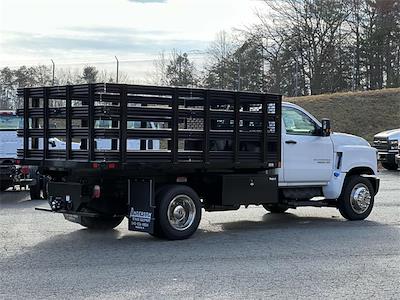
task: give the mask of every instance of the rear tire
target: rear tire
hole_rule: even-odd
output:
[[[386,169],[389,170],[394,171],[398,169],[398,165],[394,163],[388,163],[382,162],[382,166]]]
[[[263,207],[268,211],[271,213],[278,214],[286,212],[289,208],[287,205],[281,204],[263,204]]]
[[[80,225],[89,229],[94,230],[111,230],[118,226],[123,220],[124,218],[123,216],[119,217],[104,217],[106,216],[98,217],[90,217],[82,216],[81,219]]]
[[[37,200],[41,199],[41,193],[40,184],[36,184],[29,187],[30,197],[31,200]]]
[[[177,240],[186,239],[193,235],[197,229],[201,219],[201,212],[202,205],[199,197],[193,189],[187,186],[181,185],[169,185],[161,188],[156,198],[156,214],[154,231],[153,235],[161,238],[165,238],[171,240]]]
[[[37,171],[37,169],[32,168],[31,167],[29,176],[31,179],[35,179],[36,183],[37,184],[29,186],[30,194],[30,199],[33,200],[39,200],[48,199],[47,186],[47,178],[43,176],[40,175]]]
[[[375,192],[373,187],[371,183],[368,179],[358,175],[354,175],[346,179],[344,185],[342,193],[338,200],[338,208],[340,212],[343,217],[349,220],[362,220],[368,217],[372,210],[374,203],[374,198]]]
[[[30,196],[31,200],[40,200],[47,199],[48,197],[46,189],[43,187],[41,187],[41,184],[37,184],[29,187],[30,192]]]

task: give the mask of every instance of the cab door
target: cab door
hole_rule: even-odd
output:
[[[282,135],[283,177],[284,183],[290,184],[303,185],[323,184],[328,182],[332,176],[333,164],[333,145],[331,137],[321,136],[320,131],[320,126],[307,114],[295,106],[283,106],[282,111],[282,126],[283,130]]]

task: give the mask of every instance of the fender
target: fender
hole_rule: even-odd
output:
[[[326,199],[336,199],[340,196],[346,176],[353,170],[358,169],[356,173],[363,175],[373,175],[375,179],[375,183],[378,182],[374,187],[379,188],[379,181],[375,175],[377,174],[377,158],[376,149],[368,146],[358,145],[343,145],[336,148],[335,151],[335,165],[333,175],[327,185],[323,187],[323,193]]]
[[[367,168],[372,170],[374,176],[377,174],[377,150],[369,146],[355,145],[357,146],[351,145],[343,145],[345,146],[340,146],[335,149],[336,154],[341,153],[341,159],[340,164],[335,166],[340,172],[346,173],[355,168]]]

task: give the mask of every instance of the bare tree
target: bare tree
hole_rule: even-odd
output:
[[[233,60],[233,54],[237,49],[238,42],[234,40],[234,37],[226,31],[220,31],[216,36],[215,40],[211,43],[207,53],[208,57],[206,63],[203,78],[203,85],[214,88],[225,89],[231,89],[235,88],[237,64]]]
[[[153,66],[154,64],[154,70],[155,71],[150,74],[149,79],[150,83],[163,86],[168,85],[168,80],[166,75],[167,73],[167,60],[166,55],[164,51],[163,51],[159,53],[158,58],[154,61]]]

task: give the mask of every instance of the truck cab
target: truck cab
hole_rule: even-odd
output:
[[[395,157],[398,152],[398,147],[400,144],[400,128],[397,129],[393,129],[381,132],[375,135],[373,145],[378,151],[378,159],[381,163],[384,168],[388,170],[398,170],[398,165],[395,160]]]
[[[280,206],[280,210],[298,207],[300,202],[310,205],[310,199],[317,197],[324,197],[326,201],[338,199],[343,195],[350,178],[355,178],[355,183],[350,193],[357,194],[363,192],[366,197],[360,197],[360,205],[366,206],[369,198],[368,184],[365,184],[367,177],[375,190],[379,189],[377,181],[371,178],[377,175],[376,149],[372,148],[365,139],[349,134],[332,132],[323,128],[323,124],[303,108],[291,103],[282,102],[282,142],[281,150],[282,164],[278,171],[280,195],[288,205]]]

